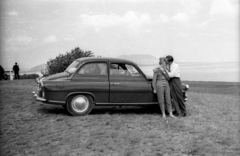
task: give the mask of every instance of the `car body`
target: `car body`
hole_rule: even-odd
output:
[[[38,101],[45,103],[62,105],[72,115],[87,115],[91,111],[94,106],[115,106],[152,105],[158,105],[157,96],[153,92],[152,79],[147,77],[138,66],[136,63],[125,59],[113,58],[91,57],[86,57],[84,58],[76,59],[64,72],[37,79],[38,87],[38,91],[34,95]],[[184,99],[186,99],[186,92],[189,86],[183,83],[182,87]]]

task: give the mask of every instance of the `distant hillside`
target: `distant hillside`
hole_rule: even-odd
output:
[[[34,67],[29,70],[31,72],[41,72],[41,71],[46,69],[46,64],[40,64],[42,65],[38,65]]]
[[[129,60],[130,60],[138,64],[139,65],[154,65],[158,64],[158,60],[157,58],[150,55],[144,54],[146,55],[133,54],[135,55],[122,55],[118,57],[123,58]]]
[[[27,68],[20,67],[20,72],[26,72],[30,70],[31,69]]]

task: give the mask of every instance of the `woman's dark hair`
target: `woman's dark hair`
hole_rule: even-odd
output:
[[[167,55],[169,56],[166,56],[167,61],[169,62],[173,62],[174,60],[174,59],[171,55]]]

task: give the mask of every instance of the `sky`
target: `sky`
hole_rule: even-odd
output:
[[[76,47],[78,47],[85,51],[92,51],[96,56],[109,57],[117,57],[122,55],[141,54],[147,54],[157,57],[169,55],[173,56],[177,62],[235,62],[239,61],[239,0],[1,0],[0,4],[1,16],[1,51],[0,64],[6,69],[11,68],[16,61],[23,68],[31,68],[37,65],[45,63],[50,59],[54,59],[57,55],[69,52]]]

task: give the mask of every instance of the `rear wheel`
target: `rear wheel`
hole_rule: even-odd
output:
[[[93,107],[93,101],[91,97],[92,96],[86,95],[73,95],[68,98],[66,107],[68,112],[72,115],[75,116],[81,116],[89,114]]]

